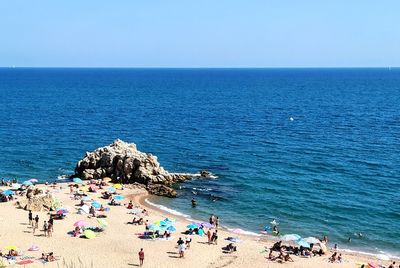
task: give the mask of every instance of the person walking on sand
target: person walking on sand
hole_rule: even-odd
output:
[[[215,220],[215,225],[217,229],[219,225],[219,217],[217,216]]]
[[[138,254],[139,256],[139,263],[140,261],[139,266],[141,267],[143,266],[144,258],[144,252],[142,247]]]

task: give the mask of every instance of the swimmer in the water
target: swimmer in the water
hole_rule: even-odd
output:
[[[192,206],[193,208],[197,206],[197,201],[193,198],[191,201]]]

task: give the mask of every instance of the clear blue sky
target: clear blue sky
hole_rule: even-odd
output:
[[[0,0],[0,66],[65,67],[247,67],[349,67],[400,66],[400,1],[370,0],[246,0],[182,0],[178,1],[128,0],[108,1],[96,0]]]

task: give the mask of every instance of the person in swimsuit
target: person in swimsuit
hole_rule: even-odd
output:
[[[139,256],[139,262],[140,262],[139,266],[141,267],[143,266],[144,258],[144,252],[142,247],[138,254]]]

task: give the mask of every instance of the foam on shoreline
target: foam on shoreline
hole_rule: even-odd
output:
[[[357,254],[361,255],[374,257],[380,259],[381,259],[381,257],[385,256],[390,259],[396,259],[400,260],[400,256],[394,255],[391,254],[383,251],[379,251],[379,253],[374,253],[351,249],[343,248],[341,248],[337,251],[353,254]],[[189,215],[180,212],[162,205],[156,204],[150,201],[146,198],[145,201],[148,204],[168,213],[185,218],[186,220],[194,222],[198,222],[200,220],[195,220]],[[256,237],[267,237],[268,239],[272,239],[274,238],[267,235],[264,235],[254,232],[246,230],[242,230],[241,235],[244,235]],[[230,228],[226,226],[221,226],[225,229],[230,232],[236,228]]]

